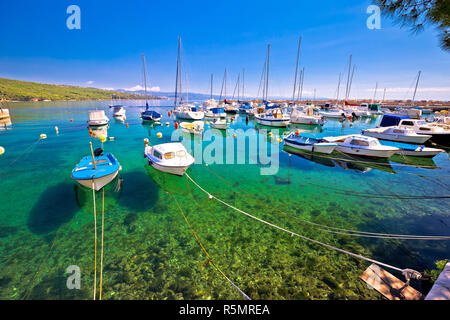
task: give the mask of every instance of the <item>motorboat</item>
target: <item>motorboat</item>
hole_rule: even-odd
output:
[[[416,133],[420,135],[431,135],[430,141],[442,145],[450,145],[450,129],[445,127],[433,125],[428,123],[424,120],[410,119],[401,119],[397,127],[404,128],[408,128],[412,129]]]
[[[340,119],[344,118],[348,116],[348,114],[341,109],[331,109],[326,111],[324,110],[320,111],[319,113],[322,115],[327,118],[335,118]],[[351,114],[350,115],[351,117]]]
[[[89,119],[87,122],[89,126],[101,126],[105,125],[109,123],[109,119],[106,115],[104,110],[92,110],[94,111],[89,111]]]
[[[333,152],[337,145],[336,143],[331,143],[325,140],[312,138],[296,134],[295,132],[292,132],[284,138],[284,144],[291,147],[296,149],[319,153],[329,154]]]
[[[193,164],[195,160],[186,150],[184,146],[180,142],[165,143],[153,146],[149,146],[147,141],[145,144],[144,156],[147,158],[149,164],[156,169],[165,172],[176,175],[182,176],[189,167],[189,166]]]
[[[98,191],[113,180],[117,175],[120,168],[120,165],[117,159],[110,153],[103,155],[103,150],[99,148],[92,152],[92,144],[91,149],[92,155],[83,157],[72,171],[71,177],[84,186]]]
[[[11,118],[10,117],[9,109],[4,108],[0,107],[0,120]]]
[[[207,109],[207,110],[205,114],[206,117],[211,118],[224,118],[227,116],[223,107],[214,107]]]
[[[193,122],[181,122],[179,126],[184,132],[195,134],[202,134],[204,130],[204,122],[202,121],[195,121]]]
[[[407,108],[397,107],[393,110],[387,109],[388,108],[382,109],[384,113],[385,114],[389,115],[406,116],[413,119],[420,119],[422,115],[422,110],[413,108]]]
[[[302,110],[297,108],[293,109],[290,115],[290,122],[296,124],[322,125],[324,124],[324,118],[322,115],[318,115],[314,114],[314,111],[312,107],[306,107]]]
[[[289,115],[284,114],[280,108],[276,108],[278,109],[273,109],[262,114],[257,114],[255,115],[255,119],[258,124],[275,127],[286,127],[289,123],[290,119]]]
[[[113,109],[113,117],[125,120],[126,118],[126,111],[123,105],[113,105],[109,107]]]
[[[210,108],[216,107],[218,106],[218,102],[214,99],[212,98],[210,99],[209,99],[203,102],[202,105],[203,109],[206,110]]]
[[[145,111],[141,112],[141,119],[144,121],[159,121],[162,117],[162,115],[160,113],[153,110],[149,110],[147,105]]]
[[[230,123],[225,119],[219,119],[217,118],[210,122],[210,126],[217,129],[221,129],[226,130],[230,125]]]
[[[324,137],[323,139],[329,142],[332,142],[337,144],[336,150],[344,153],[356,155],[360,156],[364,156],[380,158],[389,158],[400,149],[396,147],[386,146],[381,144],[377,138],[370,137],[357,134],[352,135],[348,135],[333,137]]]
[[[380,127],[362,130],[363,135],[374,137],[378,139],[385,140],[407,143],[418,144],[422,144],[426,141],[431,138],[431,135],[424,135],[418,134],[413,130],[408,128],[404,128],[396,126],[390,127]]]
[[[195,120],[199,120],[203,119],[205,115],[204,112],[199,110],[196,106],[189,104],[185,105],[182,105],[173,110],[177,120],[178,119]]]
[[[431,158],[442,152],[446,152],[442,149],[441,149],[426,147],[422,145],[415,148],[399,148],[399,150],[395,153],[402,156],[425,157],[430,158]]]
[[[239,112],[239,108],[236,103],[232,102],[234,103],[227,103],[223,105],[224,109],[224,110],[226,113],[235,114]]]

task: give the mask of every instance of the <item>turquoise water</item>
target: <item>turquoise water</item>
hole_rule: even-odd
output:
[[[122,167],[119,177],[96,195],[98,237],[97,272],[100,267],[100,239],[102,200],[104,195],[104,258],[102,299],[240,299],[240,295],[211,264],[184,219],[184,214],[215,265],[244,292],[253,299],[381,299],[380,295],[366,286],[358,277],[370,264],[289,235],[252,219],[208,197],[186,178],[167,175],[149,167],[143,156],[144,138],[149,138],[151,144],[170,142],[175,122],[167,115],[170,108],[168,101],[154,101],[155,109],[164,115],[160,125],[141,124],[138,107],[128,107],[126,123],[115,121],[105,102],[85,102],[9,103],[12,125],[0,128],[0,144],[6,151],[0,158],[0,299],[92,299],[94,279],[94,227],[92,191],[77,184],[69,175],[82,156],[90,154],[89,141],[93,142],[94,148],[102,146],[100,139],[90,136],[86,123],[89,109],[104,109],[111,120],[107,131],[93,132],[116,138],[104,143],[103,148],[117,157]],[[400,157],[384,162],[370,160],[354,161],[342,155],[319,157],[308,154],[290,155],[276,139],[285,132],[261,127],[241,114],[230,125],[236,131],[204,133],[204,140],[184,133],[178,138],[192,149],[197,160],[203,156],[203,162],[193,164],[187,173],[201,186],[224,201],[255,216],[305,236],[402,268],[410,267],[420,271],[434,267],[434,261],[448,258],[450,241],[406,241],[352,237],[325,232],[301,223],[301,219],[329,226],[373,232],[430,235],[450,235],[450,213],[447,199],[400,199],[396,197],[374,197],[369,195],[450,195],[450,175],[448,154],[443,153],[430,160],[417,161]],[[323,128],[299,126],[295,129],[312,136],[322,136],[358,133],[365,128],[375,127],[378,118],[350,122],[328,121]],[[261,169],[271,166],[251,163],[248,155],[255,145],[238,146],[237,141],[247,134],[247,142],[256,137],[258,152],[264,147],[279,163],[275,174],[263,175]],[[80,266],[81,274],[81,290],[68,290],[66,268],[72,265]],[[208,164],[208,155],[220,162]],[[237,163],[243,151],[246,156],[245,161]],[[48,135],[45,140],[38,139],[41,133]],[[143,102],[129,101],[133,106]]]

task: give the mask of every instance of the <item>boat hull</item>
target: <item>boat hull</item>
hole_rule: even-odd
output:
[[[337,150],[344,153],[367,157],[384,158],[388,158],[390,157],[398,151],[397,149],[389,150],[378,150],[361,148],[357,148],[338,144],[337,148],[336,146],[336,150]]]
[[[295,118],[291,117],[290,122],[294,124],[319,125],[323,125],[323,121],[321,118],[309,117],[299,117]]]
[[[430,136],[422,135],[411,136],[397,135],[388,134],[373,132],[369,130],[365,130],[364,129],[363,134],[369,136],[383,140],[399,142],[415,144],[422,144],[429,139],[430,139]]]
[[[91,179],[75,179],[77,182],[86,187],[94,190],[97,191],[101,190],[104,186],[111,182],[117,175],[119,170],[117,170],[117,171],[99,178]],[[94,185],[93,187],[93,183],[94,181]]]
[[[332,143],[322,143],[310,145],[302,144],[296,144],[285,140],[285,145],[295,149],[303,150],[311,152],[327,154],[331,154],[333,152],[337,145]]]
[[[289,123],[289,119],[270,119],[270,120],[255,116],[256,122],[259,124],[267,126],[276,127],[286,127]]]
[[[420,151],[420,147],[416,149],[401,149],[395,153],[402,156],[424,157],[431,158],[442,152],[446,152],[445,151],[441,149],[429,148],[424,148]]]
[[[174,113],[177,119],[194,120],[199,120],[203,119],[205,115],[204,112],[186,112],[174,111]]]

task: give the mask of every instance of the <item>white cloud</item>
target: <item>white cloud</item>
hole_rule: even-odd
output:
[[[145,89],[145,88],[140,85],[136,85],[136,86],[129,88],[124,88],[124,90],[129,91],[141,91]],[[158,86],[153,86],[153,87],[146,89],[149,91],[158,92],[160,91],[160,87]]]
[[[94,83],[94,81],[90,80],[91,81],[87,81],[86,84],[90,85]]]
[[[116,89],[112,88],[100,88],[103,90],[113,91]]]

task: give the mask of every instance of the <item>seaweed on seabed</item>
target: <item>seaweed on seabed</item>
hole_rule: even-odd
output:
[[[4,238],[8,236],[13,235],[17,233],[18,227],[12,226],[0,226],[0,238]]]

